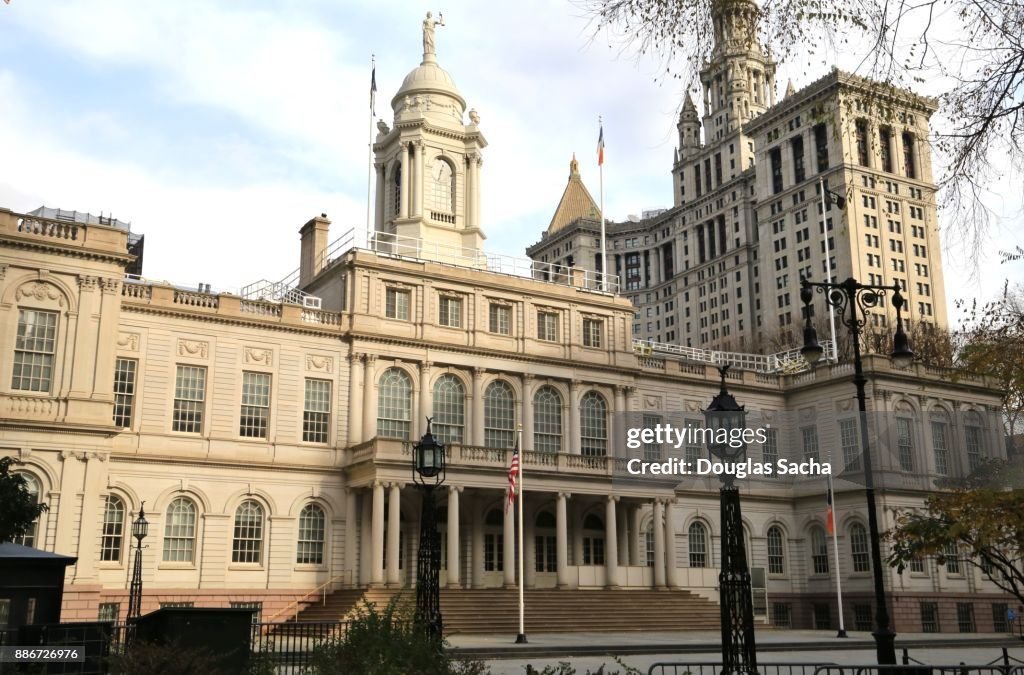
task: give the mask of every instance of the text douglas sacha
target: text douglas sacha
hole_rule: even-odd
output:
[[[739,462],[723,462],[702,458],[690,461],[678,458],[673,458],[662,461],[648,461],[634,458],[627,461],[627,471],[633,475],[678,475],[713,476],[730,475],[740,479],[750,476],[801,476],[832,475],[831,464],[811,459],[799,462],[779,458],[776,462],[755,462],[751,459]]]

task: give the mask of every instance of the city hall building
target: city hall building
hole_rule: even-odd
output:
[[[914,114],[886,127],[894,152],[885,161],[870,112],[846,125],[846,106],[871,84],[837,72],[775,103],[773,65],[757,44],[734,40],[727,28],[750,7],[741,2],[718,15],[721,48],[706,72],[705,121],[685,103],[676,162],[676,208],[643,221],[613,225],[614,275],[595,266],[593,225],[600,217],[573,163],[565,196],[531,261],[485,253],[479,196],[486,141],[479,122],[425,38],[423,59],[393,96],[393,121],[377,124],[375,233],[365,248],[320,215],[301,226],[299,270],[281,283],[257,282],[238,295],[152,282],[128,272],[138,259],[137,239],[118,221],[48,210],[0,215],[0,454],[16,457],[34,495],[49,506],[22,543],[78,558],[67,574],[64,618],[124,620],[134,545],[128,532],[143,506],[151,527],[143,545],[143,612],[169,605],[257,607],[263,620],[344,614],[362,597],[381,598],[414,586],[421,497],[412,480],[411,447],[433,417],[433,431],[447,446],[447,475],[441,489],[442,607],[450,630],[507,630],[515,613],[489,619],[488,607],[513,607],[516,580],[515,510],[505,509],[508,464],[521,426],[528,630],[592,626],[587,603],[601,602],[604,629],[717,627],[718,483],[714,478],[657,482],[624,480],[627,458],[707,457],[704,446],[625,448],[627,429],[683,418],[696,424],[719,387],[718,363],[733,363],[725,384],[741,403],[775,425],[766,442],[748,447],[752,459],[834,460],[839,556],[826,529],[825,480],[815,476],[768,486],[742,483],[745,537],[760,625],[832,628],[837,624],[835,582],[842,578],[846,627],[870,630],[873,596],[851,363],[803,366],[792,355],[743,353],[765,322],[779,323],[776,298],[786,294],[794,328],[801,322],[794,287],[801,267],[822,264],[814,184],[819,171],[851,197],[846,213],[829,221],[836,273],[868,279],[867,255],[885,256],[876,274],[893,284],[889,270],[927,264],[929,275],[906,276],[912,321],[945,321],[926,134],[929,104],[905,92]],[[881,528],[890,528],[898,511],[919,506],[940,477],[966,475],[985,458],[1004,456],[999,395],[982,380],[919,364],[897,371],[884,356],[866,356]],[[1001,630],[1007,599],[973,567],[953,556],[884,572],[897,631]],[[908,215],[900,240],[861,199],[891,200]],[[646,311],[673,301],[671,328],[647,329]],[[811,152],[826,123],[825,159]],[[918,226],[926,263],[911,255]],[[528,612],[545,598],[551,608],[547,619]],[[691,608],[678,622],[668,609]],[[724,351],[681,348],[715,344]]]

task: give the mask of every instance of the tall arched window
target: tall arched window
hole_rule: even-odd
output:
[[[455,185],[454,174],[451,164],[438,156],[433,162],[430,173],[431,181],[431,204],[433,210],[445,214],[454,214],[454,201]]]
[[[163,562],[194,562],[196,535],[196,508],[194,503],[186,497],[178,497],[173,500],[167,508],[163,546]]]
[[[123,501],[115,495],[107,495],[105,504],[101,542],[100,561],[120,562],[123,544],[125,509]]]
[[[450,374],[445,374],[436,381],[433,390],[433,422],[432,427],[434,435],[444,444],[463,443],[465,411],[465,390],[461,381],[458,377]]]
[[[653,567],[655,558],[655,544],[654,523],[653,520],[649,522],[643,532],[644,539],[644,543],[645,559],[644,557],[645,566],[649,567]]]
[[[785,560],[784,537],[781,528],[777,526],[771,526],[767,533],[768,565],[768,572],[771,574],[785,574]]]
[[[262,506],[254,500],[246,500],[240,504],[235,513],[232,549],[232,562],[259,564],[262,560],[263,524],[264,515]]]
[[[534,450],[541,452],[560,453],[562,446],[562,399],[557,390],[550,386],[545,385],[539,388],[534,395]]]
[[[496,380],[486,388],[484,396],[484,442],[486,447],[493,448],[513,448],[515,405],[514,392],[510,384],[502,380]]]
[[[850,528],[850,541],[854,572],[867,572],[871,570],[870,562],[867,531],[861,523],[854,523]]]
[[[24,546],[35,547],[39,520],[37,516],[29,526],[22,537],[15,537],[13,543],[19,544]],[[32,496],[35,503],[40,502],[40,490],[39,483],[35,476],[29,473],[19,471],[19,475],[23,477],[26,491]]]
[[[556,540],[556,518],[550,511],[542,511],[537,516],[535,522],[535,571],[550,573],[556,571],[557,565]]]
[[[308,504],[300,511],[296,564],[323,565],[323,556],[325,536],[325,516],[322,508],[315,504]]]
[[[581,454],[585,456],[605,456],[607,452],[607,405],[604,398],[596,392],[590,391],[583,396],[580,405]]]
[[[689,567],[701,568],[708,567],[708,553],[707,530],[703,523],[695,520],[688,528]]]
[[[605,530],[603,521],[600,516],[592,513],[585,517],[583,524],[583,565],[605,565]]]
[[[392,175],[392,208],[393,206],[392,216],[397,217],[401,214],[402,177],[402,166],[400,162],[396,162]]]
[[[412,383],[410,377],[402,370],[398,368],[389,368],[380,377],[378,389],[378,406],[377,435],[384,438],[391,438],[408,439],[410,435],[410,427],[412,396]]]
[[[813,526],[810,531],[810,542],[813,574],[829,574],[829,567],[827,546],[825,532],[820,526]]]

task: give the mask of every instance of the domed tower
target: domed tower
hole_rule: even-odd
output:
[[[429,12],[423,23],[423,61],[408,74],[392,100],[393,124],[391,129],[380,119],[374,149],[377,178],[375,230],[383,234],[378,241],[394,241],[406,252],[417,251],[421,257],[447,259],[474,256],[482,247],[485,236],[480,226],[480,186],[481,150],[488,144],[479,129],[479,117],[474,109],[466,113],[466,103],[449,73],[438,64],[435,46],[435,29],[444,24],[440,16],[436,21]]]

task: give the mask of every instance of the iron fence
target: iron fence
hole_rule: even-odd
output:
[[[343,637],[348,630],[348,622],[338,621],[314,622],[253,623],[251,650],[251,661],[254,666],[270,666],[277,675],[299,675],[312,666],[315,650],[323,644]]]
[[[820,666],[813,675],[1009,675],[1008,668],[1000,665],[982,665],[960,664],[953,665],[939,664],[886,665],[870,664],[872,665],[836,665]]]
[[[704,662],[693,663],[685,662],[659,662],[651,665],[648,670],[648,675],[721,675],[722,669],[722,663]],[[758,675],[815,675],[817,670],[823,664],[815,663],[758,663]]]

